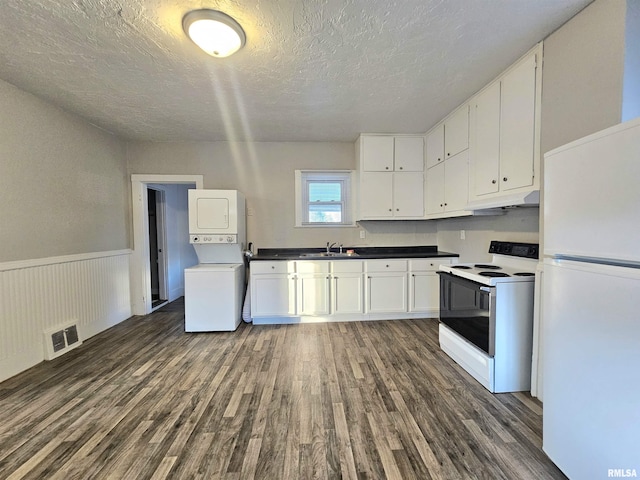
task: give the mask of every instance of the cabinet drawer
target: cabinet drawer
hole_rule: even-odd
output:
[[[331,268],[333,273],[363,273],[363,261],[353,260],[345,260],[341,261],[331,262],[332,266]]]
[[[250,269],[251,273],[256,274],[291,273],[295,272],[295,262],[291,261],[255,261],[250,263]]]
[[[370,260],[366,261],[366,272],[407,272],[407,260],[388,260],[382,259],[380,260]]]
[[[330,262],[325,260],[320,260],[316,261],[296,261],[296,273],[329,273]]]
[[[413,272],[420,271],[438,271],[440,264],[447,264],[451,263],[451,258],[427,258],[425,259],[413,259],[409,260],[409,271]]]

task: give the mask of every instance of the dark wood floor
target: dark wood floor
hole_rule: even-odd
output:
[[[146,317],[135,317],[87,341],[83,346],[52,362],[45,363],[0,384],[0,479],[160,479],[164,478],[237,479],[356,479],[565,479],[541,450],[541,404],[526,394],[490,394],[438,349],[436,320],[412,320],[253,327],[244,323],[233,333],[184,334],[184,303],[176,301]]]

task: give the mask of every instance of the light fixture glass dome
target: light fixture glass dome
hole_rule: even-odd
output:
[[[203,50],[210,55],[221,58],[229,56],[236,52],[245,44],[246,40],[245,34],[241,26],[231,17],[221,12],[207,9],[188,12],[183,19],[183,28],[188,37]]]

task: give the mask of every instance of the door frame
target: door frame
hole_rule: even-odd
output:
[[[155,202],[156,214],[156,233],[158,266],[157,266],[159,297],[163,304],[167,302],[169,298],[167,262],[167,254],[166,209],[166,192],[163,184],[147,184],[147,194],[150,189],[154,191],[156,196]]]
[[[148,205],[147,184],[195,184],[195,189],[203,189],[204,175],[172,175],[150,174],[131,174],[133,239],[133,250],[131,255],[130,270],[131,309],[133,315],[145,315],[151,313],[151,296],[148,225]]]

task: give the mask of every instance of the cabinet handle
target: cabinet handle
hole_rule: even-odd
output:
[[[445,203],[444,206],[447,206],[449,204]]]
[[[386,170],[390,170],[389,169],[388,165],[387,167],[385,167]]]
[[[448,152],[447,155],[448,156],[452,155]]]
[[[403,167],[399,167],[399,170],[403,170]]]
[[[389,265],[387,263],[386,268],[389,268]]]
[[[492,184],[496,184],[496,180],[494,178],[492,181]]]
[[[441,161],[441,160],[440,156],[437,160],[437,161]]]
[[[415,277],[415,274],[410,275],[413,277]]]
[[[366,278],[370,279],[373,277],[369,276]]]
[[[503,181],[505,182],[509,179],[507,177],[503,177]]]
[[[275,266],[271,266],[272,269],[275,269]]]
[[[389,211],[391,212],[392,210],[390,207]]]
[[[441,207],[445,206],[441,203],[440,206]]]
[[[396,208],[396,211],[399,211],[399,208]]]
[[[331,278],[330,275],[329,275],[325,278],[329,280]]]

